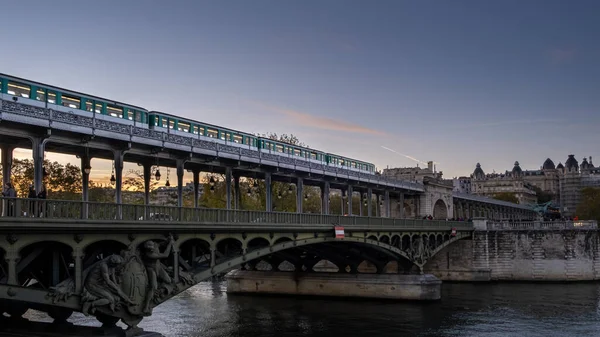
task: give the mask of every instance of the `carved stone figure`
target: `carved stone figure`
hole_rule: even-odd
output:
[[[172,284],[172,279],[168,274],[166,269],[160,260],[168,257],[171,253],[174,241],[173,237],[169,235],[169,241],[165,251],[161,253],[156,243],[150,240],[144,243],[144,261],[148,275],[149,287],[146,295],[145,304],[143,311],[145,315],[150,315],[152,312],[150,305],[155,296],[159,294],[156,292],[158,291],[159,281],[166,284]]]
[[[119,286],[116,276],[116,271],[118,267],[122,265],[125,261],[123,257],[115,254],[108,257],[94,264],[86,275],[82,297],[83,306],[82,311],[84,315],[95,314],[96,307],[107,305],[113,313],[122,298],[127,304],[136,305],[122,290]]]
[[[422,264],[430,257],[431,251],[427,236],[425,239],[418,237],[413,241],[413,249],[411,254],[413,261]]]

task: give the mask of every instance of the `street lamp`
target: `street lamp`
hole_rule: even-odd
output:
[[[214,177],[212,176],[211,175],[209,182],[210,185],[214,187],[215,181]]]
[[[84,169],[83,167],[83,172],[87,175],[89,175],[91,171],[91,166],[89,164],[85,164]]]
[[[116,181],[116,179],[114,174],[112,174],[110,180],[111,185],[115,185]]]
[[[160,170],[158,167],[155,173],[155,177],[156,181],[159,181],[161,177]]]

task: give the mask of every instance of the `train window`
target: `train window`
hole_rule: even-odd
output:
[[[239,135],[235,134],[234,136],[233,134],[233,141],[236,143],[241,144],[243,141],[243,137]]]
[[[168,125],[169,129],[174,129],[175,127],[175,120],[170,118],[168,120],[169,124]]]
[[[189,132],[190,128],[190,124],[188,123],[183,122],[179,121],[178,124],[178,130],[181,131],[185,132]]]
[[[80,105],[80,100],[79,98],[75,96],[67,95],[63,94],[62,97],[62,104],[63,106],[75,109],[79,109]]]
[[[342,159],[340,159],[339,163],[341,166],[345,166],[345,161]]]
[[[276,151],[282,153],[284,152],[284,147],[282,145],[278,144],[276,144]]]
[[[317,157],[316,153],[312,152],[310,154],[310,159],[312,159],[316,160],[317,158]]]
[[[103,108],[103,103],[96,103],[95,106],[95,112],[101,114],[102,114],[104,109]]]
[[[160,125],[158,126],[164,127],[166,128],[168,124],[168,119],[165,117],[160,117]]]
[[[301,151],[297,149],[293,149],[295,157],[296,156],[301,156]]]
[[[131,109],[126,109],[126,115],[125,113],[127,119],[133,121],[135,118],[135,112],[136,114],[135,110]]]
[[[45,102],[46,100],[46,94],[45,89],[39,88],[38,88],[36,92],[36,100]]]
[[[56,104],[56,93],[51,91],[47,91],[47,102],[52,104]]]
[[[221,139],[228,141],[232,140],[231,139],[231,133],[227,132],[223,133],[222,131],[221,135]]]
[[[86,99],[85,106],[85,110],[91,112],[93,112],[93,106],[94,102],[93,101],[88,99],[87,101]]]
[[[193,125],[192,128],[192,133],[194,134],[198,134],[198,127],[197,125]]]
[[[117,106],[111,105],[107,105],[107,112],[110,116],[114,117],[123,118],[123,108]]]
[[[218,131],[214,129],[207,129],[207,133],[208,137],[214,138],[218,138]]]
[[[247,136],[246,135],[244,144],[248,145],[252,145],[253,141],[253,138]]]
[[[29,85],[23,84],[16,82],[9,81],[8,84],[8,89],[7,93],[11,95],[27,98],[29,98],[31,89]]]
[[[144,112],[135,110],[131,110],[129,111],[133,111],[135,116],[134,115],[134,120],[137,122],[143,122],[143,120]]]

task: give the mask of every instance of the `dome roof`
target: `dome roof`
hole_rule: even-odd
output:
[[[476,178],[482,178],[486,175],[485,174],[481,167],[480,163],[477,163],[476,165],[476,169],[474,170],[473,175]]]
[[[577,161],[574,157],[574,155],[570,154],[572,155],[569,155],[567,160],[565,163],[565,167],[568,171],[569,170],[573,169],[577,171],[579,168],[578,162]]]
[[[564,166],[560,161],[556,168],[559,169],[564,169]]]
[[[519,165],[519,162],[517,161],[515,161],[514,166],[512,170],[512,174],[518,176],[518,175],[522,175],[522,171],[523,172]]]
[[[549,158],[547,158],[543,164],[542,168],[545,170],[552,170],[556,169],[554,162]]]
[[[589,164],[586,157],[584,157],[580,166],[582,170],[583,169],[587,169],[590,168],[589,165]]]

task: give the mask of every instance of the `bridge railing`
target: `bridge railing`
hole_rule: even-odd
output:
[[[248,224],[266,224],[323,225],[358,226],[362,227],[381,228],[396,226],[403,226],[413,228],[434,228],[447,229],[452,227],[462,230],[470,230],[474,228],[471,222],[465,222],[413,219],[403,219],[376,217],[346,216],[303,213],[255,211],[181,207],[160,205],[117,204],[113,203],[90,202],[61,200],[10,198],[0,198],[0,213],[3,218],[34,218],[112,221],[167,222],[202,223],[225,225]]]
[[[511,222],[487,222],[487,229],[494,230],[546,230],[569,229],[598,229],[598,222],[594,220],[579,220],[577,221],[533,221]]]

